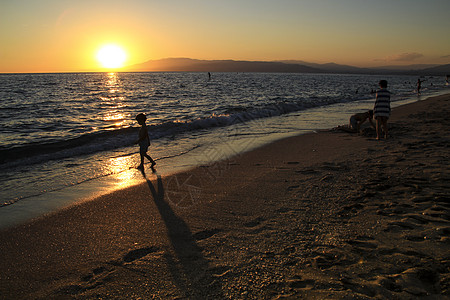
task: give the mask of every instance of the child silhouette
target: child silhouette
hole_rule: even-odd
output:
[[[376,93],[376,98],[374,108],[374,117],[376,120],[376,126],[377,140],[381,140],[382,128],[383,130],[385,139],[389,138],[388,137],[388,127],[387,123],[391,112],[390,103],[390,97],[391,93],[387,89],[388,84],[386,80],[380,80],[379,84],[380,88]]]
[[[151,167],[152,171],[154,171],[154,167],[156,163],[147,153],[148,148],[150,145],[150,141],[146,124],[146,118],[145,114],[141,113],[136,116],[137,123],[142,126],[141,127],[139,131],[139,138],[136,142],[136,144],[139,144],[140,148],[140,156],[141,162],[139,166],[138,165],[138,169],[144,170],[144,157],[146,157],[151,163]]]

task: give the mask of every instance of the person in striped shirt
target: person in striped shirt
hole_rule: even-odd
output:
[[[387,122],[390,115],[391,110],[390,105],[390,97],[391,93],[387,89],[388,84],[386,80],[380,80],[379,84],[380,88],[376,93],[376,98],[374,108],[374,117],[376,121],[376,126],[377,140],[381,139],[382,130],[384,133],[385,140],[388,136],[388,129]]]

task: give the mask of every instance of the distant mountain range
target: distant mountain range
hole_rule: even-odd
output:
[[[167,59],[152,60],[139,64],[126,67],[123,71],[144,72],[268,72],[291,73],[334,73],[357,74],[394,74],[417,75],[426,75],[441,76],[450,75],[450,64],[440,65],[426,65],[390,66],[371,68],[362,68],[346,65],[331,63],[322,64],[312,63],[296,60],[268,61],[247,61],[225,60],[201,60],[186,58],[165,58]]]

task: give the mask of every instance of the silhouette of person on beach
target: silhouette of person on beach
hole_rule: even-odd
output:
[[[359,134],[360,132],[361,125],[367,121],[368,120],[373,128],[375,129],[376,128],[373,122],[372,123],[373,115],[373,110],[369,110],[369,111],[362,113],[358,113],[351,116],[349,122],[349,128],[353,130],[357,133]]]
[[[155,172],[154,167],[156,163],[147,153],[148,148],[150,145],[150,139],[148,134],[148,130],[145,121],[146,123],[146,118],[145,114],[141,113],[136,116],[137,123],[142,126],[141,127],[139,131],[139,138],[136,142],[136,144],[139,144],[140,148],[140,160],[141,162],[137,169],[144,170],[144,157],[146,157],[151,163],[151,168],[153,172]]]
[[[418,78],[417,85],[417,92],[420,96],[421,92],[419,91],[421,90],[421,86],[422,82],[426,81],[424,80],[420,80],[420,78]]]
[[[388,129],[387,122],[390,115],[391,110],[390,105],[390,97],[391,93],[387,89],[388,84],[386,80],[380,80],[379,84],[380,88],[376,93],[376,98],[374,106],[374,117],[376,121],[376,125],[377,141],[381,138],[382,129],[383,129],[385,140],[388,136]]]

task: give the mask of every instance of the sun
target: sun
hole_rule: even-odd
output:
[[[106,45],[100,48],[97,53],[97,59],[101,65],[105,68],[118,68],[123,67],[124,63],[125,62],[127,57],[126,53],[120,46],[114,45],[110,44],[112,45]]]

